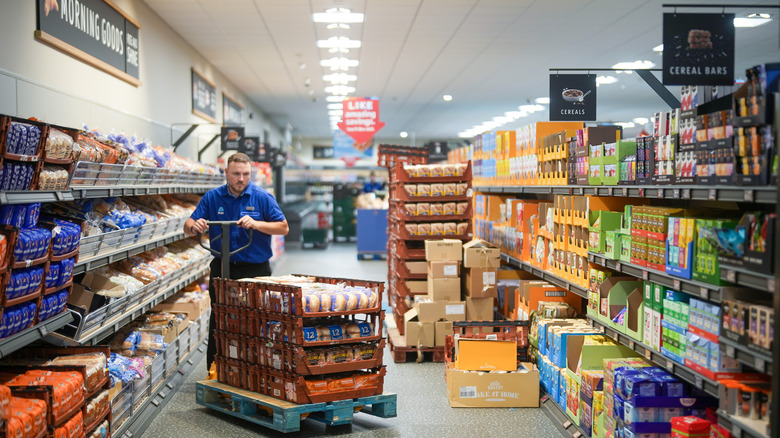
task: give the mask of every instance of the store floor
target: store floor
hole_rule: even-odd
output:
[[[495,408],[453,409],[448,405],[442,363],[418,363],[395,364],[386,349],[384,362],[387,366],[384,392],[397,393],[397,418],[383,419],[364,414],[356,414],[351,430],[348,426],[327,430],[320,422],[303,420],[300,433],[285,435],[240,419],[213,411],[195,404],[195,382],[204,378],[206,374],[205,358],[196,367],[187,380],[147,429],[143,436],[156,438],[167,437],[186,438],[207,437],[309,436],[329,435],[363,437],[471,437],[475,436],[502,437],[560,438],[560,434],[542,410],[530,408],[522,409]],[[357,261],[355,244],[333,244],[324,250],[312,250],[288,249],[274,270],[274,274],[301,273],[385,281],[387,273],[387,261]]]

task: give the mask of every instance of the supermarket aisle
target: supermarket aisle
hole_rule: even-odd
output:
[[[561,436],[550,421],[540,409],[450,409],[446,396],[442,363],[422,363],[394,364],[386,349],[385,360],[388,370],[385,382],[385,391],[398,394],[398,418],[384,419],[362,414],[357,414],[352,428],[337,428],[327,432],[331,435],[346,436],[407,437],[421,436],[464,437],[479,435],[494,437],[513,436],[544,438],[557,438]],[[301,433],[286,435],[201,407],[195,403],[195,382],[206,377],[204,358],[174,397],[151,424],[143,436],[150,437],[204,437],[311,436],[320,436],[326,433],[325,426],[315,421],[303,421]],[[376,280],[384,280],[387,274],[386,261],[357,261],[355,244],[329,245],[328,250],[309,250],[289,249],[275,269],[274,274],[302,273]]]

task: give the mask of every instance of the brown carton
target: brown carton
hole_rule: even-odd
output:
[[[479,239],[475,239],[463,245],[464,256],[463,254],[464,267],[471,268],[489,268],[498,269],[500,265],[500,249],[491,243]]]
[[[451,278],[437,279],[435,278],[428,281],[428,297],[433,301],[459,301],[461,296],[461,280],[458,278]]]
[[[151,309],[156,312],[171,312],[186,313],[188,317],[188,320],[193,321],[199,318],[204,311],[210,307],[210,298],[206,295],[202,300],[195,302],[179,303],[175,302],[179,295],[175,295]]]
[[[466,305],[466,317],[468,321],[481,321],[494,320],[494,303],[495,299],[491,297],[489,298],[476,298],[468,297],[465,299]]]
[[[457,302],[450,302],[446,303],[445,308],[445,315],[444,319],[451,321],[462,321],[466,320],[466,303],[462,301]]]
[[[462,251],[462,243],[460,240],[450,239],[442,239],[438,240],[425,240],[425,252],[427,261],[461,261],[463,256]]]
[[[413,305],[417,309],[418,315],[418,320],[422,322],[434,322],[439,320],[445,318],[445,307],[447,303],[446,301],[436,301],[432,302],[418,302]]]
[[[428,278],[460,278],[460,261],[429,261],[427,264],[427,268]]]
[[[480,298],[497,297],[496,276],[496,269],[476,268],[465,268],[464,273],[463,280],[464,296]]]
[[[539,371],[534,369],[533,365],[525,362],[522,370],[504,373],[476,371],[469,371],[457,370],[452,363],[445,369],[448,397],[451,407],[539,407]]]
[[[434,346],[434,322],[420,322],[418,318],[417,309],[413,308],[406,312],[404,316],[406,343],[407,346],[419,346],[430,347]]]
[[[435,327],[435,346],[441,346],[445,345],[445,338],[449,335],[453,335],[453,326],[452,321],[438,321],[434,323]]]

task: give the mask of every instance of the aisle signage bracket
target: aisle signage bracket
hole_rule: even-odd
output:
[[[611,71],[615,72],[620,71],[635,71],[655,92],[662,99],[672,108],[680,108],[680,102],[658,79],[652,72],[659,71],[662,69],[634,69],[596,68],[550,68],[548,72],[575,71],[581,72],[602,71]]]
[[[214,123],[195,124],[187,123],[171,123],[171,144],[175,153],[179,146],[200,126],[223,126],[222,124]],[[175,126],[185,126],[189,124],[189,128],[176,140],[173,140]],[[198,152],[198,159],[199,161],[204,151],[214,143],[222,134],[218,133]]]

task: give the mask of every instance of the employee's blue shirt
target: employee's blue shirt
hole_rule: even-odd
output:
[[[383,184],[380,182],[366,182],[364,185],[363,192],[366,193],[371,193],[375,191],[379,191],[383,189]]]
[[[246,215],[255,220],[270,222],[279,222],[286,220],[274,197],[269,193],[257,185],[250,183],[245,191],[237,197],[230,193],[227,184],[209,191],[204,195],[191,216],[193,220],[204,219],[211,221],[235,221]],[[272,257],[271,236],[262,232],[252,231],[254,233],[252,243],[250,247],[230,257],[231,262],[263,263]],[[247,244],[249,240],[249,230],[236,226],[230,226],[230,232],[231,252]],[[221,226],[211,226],[209,230],[212,250],[221,251],[221,240],[213,239],[221,234]]]

